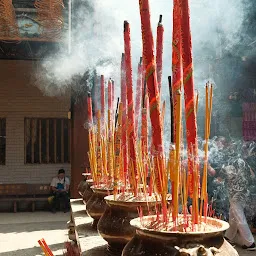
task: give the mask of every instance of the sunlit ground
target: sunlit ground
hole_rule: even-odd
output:
[[[63,255],[64,246],[64,242],[68,240],[67,231],[67,227],[66,223],[70,218],[70,213],[65,213],[59,212],[55,214],[48,212],[36,212],[32,213],[31,212],[27,213],[0,213],[0,255],[3,256],[8,255],[31,256],[44,255],[37,241],[43,237],[53,252],[55,256],[59,255]]]
[[[42,238],[44,238],[55,256],[63,255],[64,246],[64,242],[68,240],[66,223],[70,218],[70,213],[61,213],[61,212],[54,214],[47,212],[35,212],[33,213],[30,212],[26,213],[0,213],[0,256],[40,256],[44,255],[37,241]],[[241,256],[254,256],[256,252],[248,252],[237,247],[236,248]],[[94,247],[95,235],[88,238],[92,241],[91,246]]]

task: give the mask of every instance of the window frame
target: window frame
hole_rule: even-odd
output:
[[[67,118],[62,118],[58,117],[56,118],[34,117],[25,117],[24,120],[24,164],[28,165],[45,164],[69,164],[71,161],[71,154],[70,150],[71,144],[71,121]],[[57,122],[61,122],[60,123],[61,136],[57,134]],[[45,138],[43,142],[43,139],[43,122],[45,122]],[[38,155],[38,160],[35,159],[35,153],[39,154]],[[57,142],[57,136],[60,136],[60,142]],[[53,134],[53,140],[49,137]],[[58,143],[60,143],[60,150],[58,148]],[[51,128],[50,126],[51,121],[53,125]],[[53,152],[51,147],[53,143]],[[65,139],[65,135],[67,135],[67,139]],[[35,150],[35,142],[37,147]],[[32,157],[30,161],[28,157]],[[29,124],[30,128],[27,128]],[[60,152],[57,152],[58,149]],[[30,148],[28,151],[29,146]],[[59,155],[60,157],[56,156]],[[30,151],[30,153],[27,152]]]

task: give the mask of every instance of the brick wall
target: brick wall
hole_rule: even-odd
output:
[[[24,117],[28,117],[61,118],[66,118],[70,107],[70,99],[68,95],[57,97],[50,97],[44,96],[42,92],[35,86],[32,83],[32,75],[35,71],[35,67],[38,63],[31,61],[14,61],[0,60],[0,117],[6,118],[6,166],[0,166],[0,183],[37,183],[41,182],[45,183],[49,183],[59,168],[65,168],[70,176],[70,164],[24,164]]]

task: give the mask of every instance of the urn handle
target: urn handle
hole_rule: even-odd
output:
[[[179,252],[179,256],[213,256],[220,252],[217,248],[214,247],[206,248],[202,245],[198,246],[197,247],[188,249],[176,247],[176,248]]]

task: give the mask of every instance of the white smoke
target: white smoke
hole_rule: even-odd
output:
[[[119,97],[120,93],[120,69],[121,55],[124,50],[123,41],[123,23],[125,19],[130,23],[131,31],[133,74],[134,87],[136,85],[137,71],[137,65],[142,54],[141,23],[140,25],[139,0],[124,1],[116,0],[80,0],[80,6],[73,15],[74,24],[71,53],[68,53],[68,42],[59,52],[52,56],[42,63],[43,71],[39,72],[40,78],[37,82],[44,91],[49,94],[55,92],[62,91],[75,81],[74,77],[83,75],[86,71],[96,69],[97,75],[104,75],[105,79],[112,78],[115,82],[115,98]],[[245,15],[243,7],[243,0],[233,0],[231,5],[230,0],[217,0],[213,1],[205,0],[190,0],[191,18],[191,24],[193,47],[195,87],[200,91],[200,99],[204,98],[204,88],[205,82],[209,80],[213,82],[213,72],[211,64],[214,63],[216,58],[221,58],[224,51],[231,51],[235,52],[238,49],[233,49],[239,42],[242,31],[242,26]],[[163,65],[162,100],[166,100],[166,130],[170,126],[168,76],[172,74],[171,55],[172,57],[172,24],[173,6],[171,0],[150,0],[151,14],[151,22],[154,38],[156,42],[156,29],[160,14],[163,14],[163,24],[165,29],[164,38]],[[199,107],[204,106],[204,102],[200,100]],[[218,88],[219,85],[215,85],[215,92]]]
[[[133,66],[133,78],[136,79],[137,68],[137,64],[141,55],[141,33],[139,7],[139,0],[133,0],[128,1],[112,0],[102,1],[98,0],[90,1],[82,0],[85,4],[80,7],[73,15],[79,22],[73,30],[72,49],[70,54],[68,54],[67,43],[61,52],[42,63],[45,71],[43,75],[47,77],[59,87],[69,83],[74,75],[81,75],[88,69],[96,68],[98,75],[102,74],[115,80],[118,86],[120,77],[120,66],[121,54],[123,51],[123,20],[129,20],[131,27],[132,50]],[[222,48],[231,48],[239,40],[238,35],[244,18],[242,0],[233,0],[231,5],[229,0],[217,0],[213,1],[203,0],[190,0],[191,14],[191,25],[193,40],[193,53],[196,58],[201,59],[202,65],[197,65],[195,71],[196,83],[201,82],[203,78],[208,80],[210,75],[208,59],[214,57],[212,53],[221,54]],[[157,23],[161,13],[163,16],[163,23],[165,28],[164,43],[163,86],[166,91],[165,96],[168,90],[167,81],[167,76],[171,74],[172,26],[172,0],[150,0],[151,12],[151,21],[153,32],[155,38]],[[219,41],[221,32],[225,34],[225,43],[224,45]],[[86,4],[88,1],[92,8],[88,8]],[[206,49],[201,49],[206,46]]]

